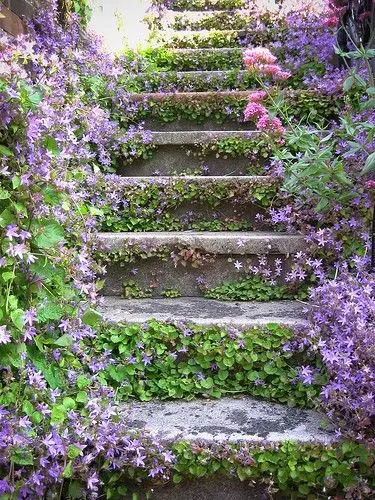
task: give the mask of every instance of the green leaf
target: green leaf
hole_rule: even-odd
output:
[[[55,405],[52,407],[51,414],[51,423],[54,424],[62,423],[66,420],[67,410],[63,405],[59,404],[61,405]]]
[[[49,136],[48,136],[44,139],[43,144],[44,146],[49,152],[55,156],[57,156],[61,153],[60,152],[58,145],[56,141],[53,137]]]
[[[3,366],[14,366],[15,368],[19,368],[24,365],[21,356],[26,350],[26,345],[23,343],[19,344],[0,345],[0,364]]]
[[[69,347],[72,345],[73,341],[71,335],[65,334],[55,341],[54,340],[54,345],[61,347]]]
[[[375,169],[375,151],[368,156],[366,160],[365,165],[361,173],[363,175],[374,171]]]
[[[10,315],[12,321],[14,325],[18,330],[23,331],[24,327],[24,311],[20,309],[15,309],[17,310],[12,311]]]
[[[4,145],[0,144],[0,156],[4,156],[9,157],[14,156],[14,153],[9,148]]]
[[[87,392],[81,391],[79,392],[78,392],[76,397],[76,401],[80,403],[84,403],[84,404],[88,402],[88,397],[86,393]]]
[[[35,367],[40,371],[41,371],[47,382],[52,389],[61,388],[64,386],[64,379],[62,370],[52,364],[47,360],[42,352],[34,345],[30,345],[27,349],[29,357]],[[43,345],[41,342],[41,346],[43,350]]]
[[[83,322],[87,325],[93,327],[96,325],[101,321],[102,317],[98,312],[90,308],[84,314],[82,318]]]
[[[75,409],[76,407],[76,403],[74,399],[70,397],[65,397],[63,400],[63,407],[67,409],[68,410]]]
[[[74,459],[81,455],[82,452],[80,448],[76,446],[72,445],[69,445],[68,448],[68,458],[73,460]]]
[[[68,479],[72,477],[73,473],[73,462],[71,461],[69,461],[64,470],[62,476],[63,474],[63,478]]]
[[[173,477],[173,482],[174,484],[178,484],[182,482],[183,480],[183,476],[178,474],[174,474]]]
[[[49,249],[55,246],[64,239],[64,229],[60,224],[55,221],[45,221],[41,226],[41,231],[39,235],[35,238],[35,242],[38,247],[44,249]]]
[[[82,498],[83,486],[79,481],[72,481],[69,485],[68,491],[69,499],[76,500],[76,499],[80,499]]]
[[[13,450],[12,456],[12,460],[15,464],[20,465],[33,465],[34,463],[32,452],[22,448],[19,449]]]
[[[25,415],[31,416],[34,411],[34,408],[31,402],[26,400],[23,404],[22,407],[23,411],[27,414]]]
[[[354,85],[356,81],[356,80],[353,75],[351,75],[344,81],[343,86],[343,90],[346,92],[348,92]]]
[[[83,375],[79,375],[77,378],[77,385],[79,389],[81,389],[85,388],[90,385],[90,381],[89,378],[88,378]]]

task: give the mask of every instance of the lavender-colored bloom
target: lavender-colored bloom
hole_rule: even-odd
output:
[[[4,325],[0,325],[0,344],[6,344],[12,341],[9,333]]]

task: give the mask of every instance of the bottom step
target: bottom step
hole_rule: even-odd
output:
[[[247,397],[239,398],[223,398],[219,400],[201,400],[170,402],[154,401],[142,403],[131,403],[124,405],[124,413],[129,418],[129,422],[133,428],[145,429],[153,436],[168,441],[198,441],[203,440],[209,442],[260,442],[265,440],[269,442],[277,442],[288,441],[329,443],[334,440],[334,432],[321,430],[322,417],[314,411],[297,409],[278,404],[261,401]]]
[[[275,323],[291,326],[304,323],[306,316],[304,304],[293,301],[251,302],[228,302],[192,297],[165,299],[137,299],[129,300],[116,297],[106,297],[101,310],[104,319],[118,323],[122,322],[141,323],[153,319],[160,321],[183,321],[192,322],[198,325],[216,325],[241,326],[245,328],[260,325]]]

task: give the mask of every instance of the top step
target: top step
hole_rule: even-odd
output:
[[[170,0],[168,3],[163,0],[153,0],[154,5],[167,6],[169,10],[182,11],[193,11],[216,10],[221,10],[242,9],[246,8],[248,4],[248,0]]]

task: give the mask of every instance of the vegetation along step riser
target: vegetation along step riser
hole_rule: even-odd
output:
[[[95,205],[102,223],[102,231],[173,231],[186,230],[209,231],[266,230],[268,210],[282,205],[278,197],[279,185],[278,180],[265,176],[219,177],[197,176],[184,177],[125,177],[114,181],[107,177],[102,177],[102,182],[98,182],[94,188],[96,200]],[[117,203],[113,201],[106,203],[97,198],[100,192],[104,199],[116,199]]]
[[[200,327],[192,323],[178,323],[158,322],[152,319],[141,324],[103,324],[92,346],[98,354],[109,353],[113,362],[103,369],[100,375],[108,385],[116,389],[119,402],[131,398],[143,401],[153,398],[177,400],[199,396],[219,398],[232,391],[267,400],[305,408],[312,408],[326,379],[321,359],[304,348],[294,352],[287,349],[291,342],[301,342],[301,334],[290,328],[275,324],[267,326],[243,329],[219,326]],[[268,410],[269,403],[247,399],[225,404],[234,410],[233,405],[239,405],[264,418],[264,409]],[[306,387],[299,377],[299,373],[306,362],[312,363],[317,371],[312,384]],[[237,436],[237,440],[251,439],[251,432],[245,432],[233,422],[227,435]],[[290,413],[300,414],[304,412],[272,406],[278,410],[280,417]],[[210,417],[201,415],[196,430],[201,432],[206,420],[208,426]],[[263,430],[277,429],[272,417],[269,421],[265,420]],[[259,431],[254,420],[253,428],[254,434]],[[190,404],[203,405],[203,413],[205,403],[199,401]],[[187,402],[179,401],[178,405],[184,406]],[[145,354],[149,363],[144,363]],[[226,403],[212,403],[219,406]],[[289,424],[283,420],[284,426]],[[145,406],[145,412],[150,410]]]
[[[135,92],[172,92],[176,91],[181,92],[190,91],[201,92],[227,90],[245,90],[258,87],[257,81],[248,71],[202,71],[168,72],[141,73],[128,79],[127,84],[130,89]]]
[[[174,49],[183,48],[181,49],[194,48],[237,48],[245,43],[247,44],[250,38],[253,45],[266,45],[273,40],[272,36],[265,30],[253,31],[243,30],[215,30],[211,31],[179,31],[160,40],[160,44],[166,48]]]
[[[248,0],[173,0],[168,3],[168,8],[174,11],[191,11],[214,10],[218,10],[243,9],[248,6]],[[165,1],[161,0],[153,0],[154,5],[165,5]]]
[[[282,260],[282,270],[277,282],[282,286],[274,285],[266,286],[263,294],[263,284],[247,282],[247,274],[242,270],[252,266],[257,266],[259,262],[258,256],[220,255],[205,254],[196,249],[184,248],[169,249],[158,251],[160,256],[148,257],[133,257],[131,262],[122,262],[120,257],[115,257],[112,262],[107,263],[107,273],[105,277],[105,283],[102,293],[109,296],[121,296],[128,298],[185,296],[190,297],[198,297],[205,296],[219,299],[222,289],[216,290],[217,287],[221,287],[228,283],[229,289],[227,296],[229,300],[241,300],[242,287],[245,291],[242,299],[252,299],[267,300],[283,298],[293,298],[296,294],[295,287],[290,287],[292,292],[288,293],[289,288],[284,291],[283,285],[284,277],[291,267],[291,260],[281,255],[272,255],[267,258],[268,265],[273,271],[277,266],[276,260]],[[236,262],[240,262],[244,267],[238,272],[235,266]],[[241,290],[237,292],[236,283],[240,286]]]
[[[168,50],[159,48],[145,54],[146,60],[154,66],[151,67],[160,71],[192,71],[196,70],[205,71],[218,70],[222,71],[229,70],[239,70],[244,69],[243,56],[243,49],[236,48],[206,49],[182,49]]]
[[[188,12],[182,13],[170,12],[166,17],[164,22],[167,27],[176,31],[183,30],[240,30],[249,26],[252,22],[256,21],[260,18],[264,21],[268,22],[271,27],[270,16],[253,16],[249,15],[247,10],[238,10],[236,11],[220,11]]]
[[[222,201],[215,206],[208,206],[202,201],[185,201],[174,207],[158,208],[130,209],[120,213],[109,213],[103,222],[101,229],[105,231],[175,231],[179,230],[184,231],[190,230],[203,231],[230,231],[269,230],[270,226],[263,222],[257,220],[259,216],[263,217],[267,214],[266,210],[259,206],[243,204],[240,200],[231,202]]]
[[[154,130],[248,130],[254,129],[254,121],[244,122],[244,110],[247,104],[249,91],[228,91],[226,92],[217,92],[151,93],[136,93],[132,98],[137,108],[131,119],[131,123],[138,121],[146,122],[144,127]],[[293,111],[293,115],[296,119],[304,121],[309,117],[324,124],[336,118],[341,105],[336,98],[329,95],[325,95],[317,91],[297,91],[285,89],[282,94],[285,107]],[[277,95],[272,95],[273,99]]]

